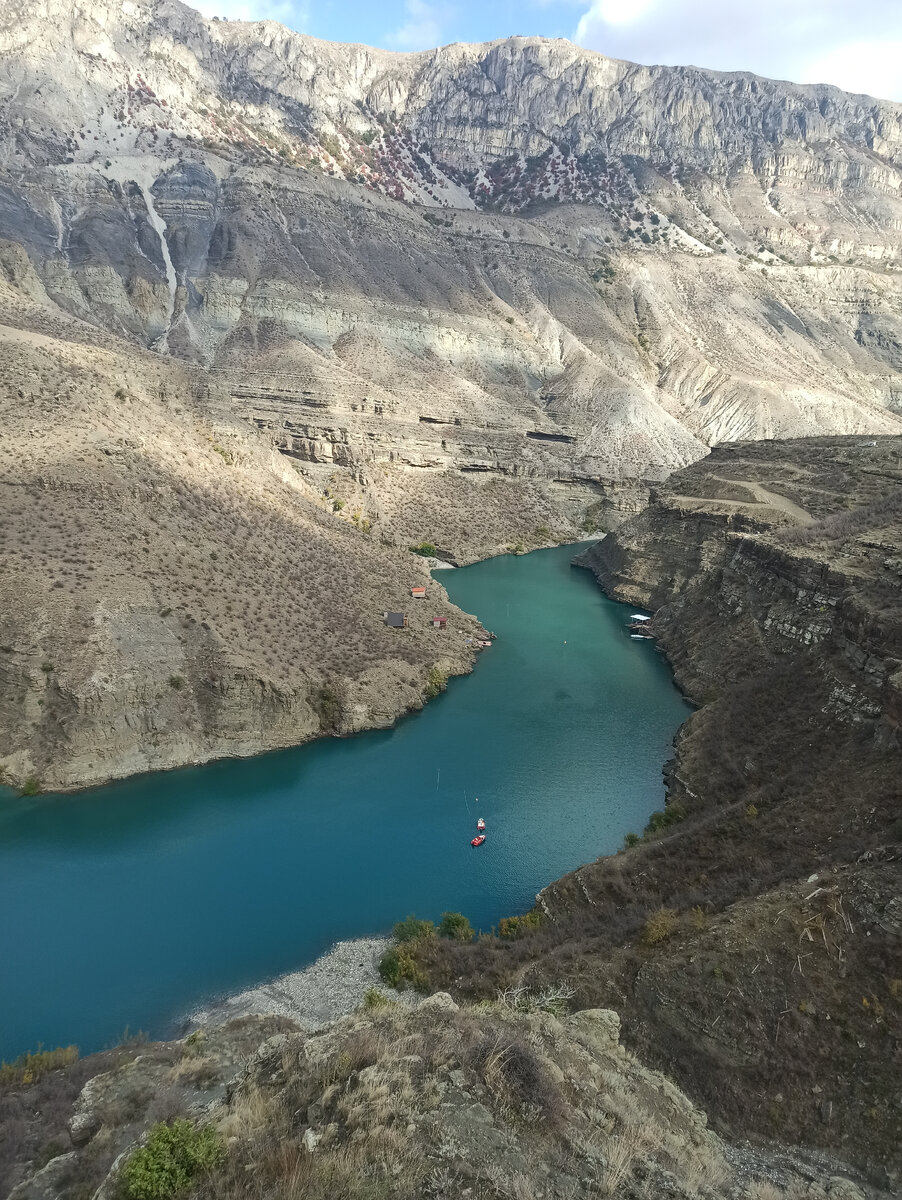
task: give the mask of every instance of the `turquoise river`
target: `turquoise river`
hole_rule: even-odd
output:
[[[631,641],[624,628],[630,610],[605,598],[588,572],[569,566],[577,547],[568,546],[517,557],[505,556],[438,576],[453,600],[499,635],[469,676],[452,680],[446,693],[393,728],[242,760],[137,777],[78,795],[20,798],[7,791],[0,795],[0,1058],[37,1047],[77,1043],[84,1053],[115,1042],[127,1028],[159,1035],[172,1030],[184,1012],[206,999],[307,964],[338,939],[376,934],[409,913],[437,919],[443,910],[463,911],[481,929],[532,906],[537,890],[570,869],[616,848],[663,803],[662,769],[677,728],[690,712],[651,642]],[[486,844],[471,850],[477,814],[489,823]]]

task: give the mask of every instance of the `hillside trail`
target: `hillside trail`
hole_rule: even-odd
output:
[[[810,513],[786,497],[770,490],[755,482],[712,475],[711,477],[725,483],[744,488],[750,492],[755,499],[750,503],[765,505],[782,512],[791,517],[800,525],[811,525],[815,519]],[[737,508],[748,507],[749,501],[717,498],[715,502],[719,504]],[[703,503],[712,503],[712,497],[697,497],[681,494],[680,499],[693,500]]]

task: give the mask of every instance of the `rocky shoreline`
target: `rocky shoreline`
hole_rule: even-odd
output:
[[[253,987],[230,994],[192,1012],[184,1022],[183,1033],[219,1025],[228,1021],[253,1015],[286,1017],[309,1029],[316,1029],[350,1014],[359,1007],[368,988],[385,988],[377,969],[381,956],[392,943],[392,939],[375,937],[339,941],[306,968],[279,976]],[[398,993],[398,998],[412,1008],[419,999],[414,993]]]

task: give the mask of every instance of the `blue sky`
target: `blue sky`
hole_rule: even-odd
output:
[[[493,0],[286,0],[203,0],[197,5],[206,15],[248,20],[271,18],[313,36],[335,41],[354,41],[397,50],[418,50],[457,41],[484,41],[516,34],[563,37],[611,56],[647,63],[691,64],[722,70],[745,70],[799,82],[830,82],[850,90],[902,101],[902,0]]]

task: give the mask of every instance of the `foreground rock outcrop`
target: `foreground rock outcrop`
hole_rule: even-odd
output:
[[[719,1128],[840,1150],[884,1186],[899,1187],[902,1128],[898,1088],[902,1026],[902,950],[900,912],[902,753],[899,696],[902,624],[902,439],[824,439],[725,446],[654,491],[648,509],[591,548],[582,559],[613,597],[656,610],[650,627],[698,710],[681,728],[667,773],[668,804],[622,853],[587,865],[542,890],[533,920],[503,930],[512,936],[471,946],[423,945],[420,956],[434,984],[474,998],[499,987],[567,980],[579,1004],[617,1007],[627,1042],[673,1076],[707,1107]]]
[[[555,1003],[458,1007],[449,996],[438,993],[411,1011],[371,995],[364,1010],[317,1031],[252,1017],[183,1040],[120,1051],[114,1068],[87,1080],[76,1102],[37,1112],[34,1123],[45,1137],[68,1121],[68,1137],[37,1171],[26,1144],[7,1168],[12,1200],[33,1200],[50,1195],[66,1200],[96,1188],[98,1197],[118,1195],[129,1158],[154,1123],[186,1115],[212,1128],[221,1148],[217,1164],[181,1192],[198,1197],[272,1197],[288,1195],[356,1200],[472,1197],[476,1200],[578,1200],[591,1197],[729,1197],[735,1200],[862,1200],[879,1194],[828,1158],[800,1160],[784,1149],[757,1151],[730,1146],[708,1129],[706,1117],[663,1075],[647,1069],[619,1043],[619,1019],[613,1011],[554,1012]],[[21,1105],[35,1099],[21,1082],[7,1089],[8,1098]],[[59,1072],[57,1093],[66,1087],[65,1073]]]

